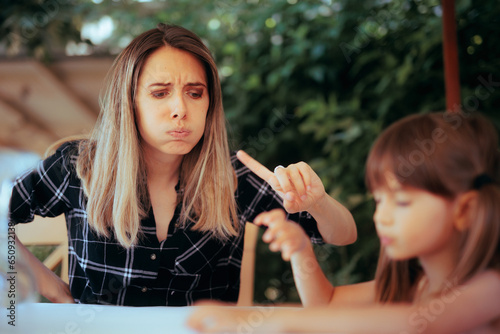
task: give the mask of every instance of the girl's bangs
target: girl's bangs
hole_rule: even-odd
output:
[[[372,193],[375,189],[388,188],[388,176],[390,175],[396,178],[399,183],[409,185],[416,182],[411,182],[411,181],[404,172],[409,168],[405,163],[406,150],[404,149],[409,145],[405,141],[405,136],[401,136],[394,131],[387,132],[378,139],[372,149],[367,159],[365,179],[368,190]]]
[[[449,125],[438,121],[442,118],[441,114],[428,114],[426,115],[414,115],[396,122],[389,126],[376,141],[367,159],[365,179],[368,190],[372,192],[377,189],[388,187],[388,176],[394,177],[401,185],[425,190],[438,195],[451,196],[451,192],[446,185],[449,172],[445,164],[454,150],[451,138],[444,142],[432,141],[435,131],[440,130],[450,136]]]
[[[401,185],[419,188],[425,188],[428,183],[429,177],[434,178],[429,173],[429,169],[432,165],[432,157],[422,153],[420,148],[417,143],[422,142],[429,138],[435,125],[429,116],[419,115],[414,115],[401,120],[394,123],[387,128],[377,140],[371,150],[366,163],[366,170],[365,179],[368,189],[372,192],[376,189],[388,187],[388,176],[394,177]],[[417,162],[415,158],[419,158]]]
[[[365,178],[367,187],[370,192],[372,192],[377,189],[387,188],[388,186],[387,176],[392,174],[393,175],[397,175],[396,171],[395,162],[393,158],[390,154],[377,155],[371,154],[367,162]]]

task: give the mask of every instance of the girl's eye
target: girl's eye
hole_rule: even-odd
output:
[[[373,193],[373,199],[375,203],[375,204],[379,204],[382,201],[383,197],[383,193],[382,195],[379,191]]]
[[[406,207],[410,205],[412,203],[409,201],[401,200],[397,200],[399,201],[396,201],[397,206],[404,207]]]

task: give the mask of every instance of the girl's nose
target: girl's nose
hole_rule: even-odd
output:
[[[381,202],[377,203],[375,212],[373,218],[375,224],[386,225],[388,225],[392,223],[392,217],[390,209],[388,203],[385,202],[387,201],[379,201]]]

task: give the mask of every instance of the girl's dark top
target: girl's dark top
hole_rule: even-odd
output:
[[[237,203],[239,221],[242,227],[240,234],[224,243],[211,238],[209,234],[191,230],[192,223],[183,228],[177,226],[180,209],[180,204],[176,209],[169,227],[167,238],[160,243],[157,238],[154,217],[151,209],[148,217],[141,221],[141,228],[144,236],[133,248],[125,249],[113,237],[107,238],[98,236],[89,226],[85,209],[87,199],[74,167],[78,152],[78,142],[69,142],[61,146],[55,154],[40,162],[36,168],[18,177],[15,183],[12,196],[10,218],[13,223],[30,223],[36,215],[52,217],[65,213],[69,242],[69,281],[71,292],[76,302],[136,306],[185,306],[202,299],[209,299],[236,302],[239,291],[241,262],[243,251],[243,235],[245,222],[252,221],[259,213],[282,206],[282,201],[267,183],[254,174],[232,154],[231,160],[239,182],[235,196]],[[289,215],[289,219],[300,223],[314,242],[323,242],[315,221],[307,212]]]

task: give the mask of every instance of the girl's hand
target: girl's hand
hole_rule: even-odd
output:
[[[271,251],[281,251],[282,257],[285,261],[289,261],[293,254],[300,253],[309,243],[309,239],[300,225],[286,220],[286,216],[284,211],[280,209],[274,209],[274,210],[262,213],[257,216],[253,222],[257,225],[263,225],[268,227],[262,238],[264,242],[269,243],[269,247]]]
[[[235,308],[221,302],[207,301],[202,302],[198,302],[194,304],[195,308],[193,312],[188,318],[186,323],[187,327],[202,333],[213,333],[236,332],[238,327],[238,321],[237,317],[245,317],[247,311],[243,308]]]
[[[273,319],[277,310],[273,307],[253,307],[249,308],[241,307],[234,307],[234,304],[226,304],[221,302],[207,301],[205,302],[197,302],[193,312],[188,318],[186,323],[187,327],[202,333],[278,333],[282,332],[282,325],[278,325]]]
[[[237,158],[253,172],[268,183],[280,196],[283,200],[283,206],[287,212],[292,213],[303,211],[309,211],[311,207],[327,197],[323,184],[318,176],[309,165],[303,162],[292,164],[287,167],[277,167],[274,173],[241,150],[237,152]]]

